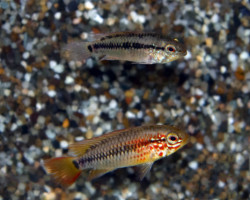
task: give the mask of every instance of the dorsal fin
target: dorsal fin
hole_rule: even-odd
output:
[[[108,139],[112,138],[110,137],[115,137],[120,134],[122,133],[122,134],[128,131],[130,128],[127,129],[117,130],[101,136],[90,139],[87,139],[70,145],[69,148],[70,152],[74,154],[75,156],[80,157],[84,155],[89,148],[91,148],[91,146],[95,146],[96,145],[102,141]]]

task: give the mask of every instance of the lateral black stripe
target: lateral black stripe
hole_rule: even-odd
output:
[[[109,42],[111,43],[95,43],[93,46],[93,47],[95,50],[102,49],[127,49],[125,50],[132,49],[151,49],[164,50],[164,47],[157,47],[153,45],[144,44],[140,43],[131,43],[127,42],[121,43],[113,43]]]
[[[92,47],[90,46],[92,45],[88,45],[88,49],[91,53],[93,51]]]

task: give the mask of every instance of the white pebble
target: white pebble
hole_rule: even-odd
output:
[[[236,162],[239,166],[240,165],[244,162],[244,158],[241,153],[237,153],[236,158]]]
[[[236,144],[233,140],[230,145],[230,149],[233,153],[236,149]]]
[[[223,75],[227,70],[227,68],[225,66],[221,66],[220,69],[220,71]]]
[[[87,59],[86,64],[89,68],[92,68],[94,65],[93,59],[89,58],[91,59]]]
[[[33,13],[31,18],[33,19],[31,20],[38,21],[40,15],[37,13]]]
[[[65,84],[71,84],[75,81],[74,80],[71,76],[67,76],[65,80]]]
[[[237,102],[238,107],[241,107],[241,109],[244,105],[243,101],[241,100],[243,99],[237,98],[236,102]]]
[[[4,124],[0,122],[0,132],[4,132],[5,130],[5,125]]]
[[[115,100],[111,100],[109,104],[109,106],[112,110],[113,109],[117,108],[117,104],[118,105],[116,101]]]
[[[50,63],[50,67],[54,72],[58,73],[62,73],[64,70],[64,66],[61,64],[57,64],[57,62],[53,60],[51,61],[50,61],[49,65]]]
[[[74,86],[74,90],[77,92],[78,92],[82,89],[81,85],[78,85],[78,84]]]
[[[130,14],[131,18],[132,18],[133,22],[142,24],[145,23],[146,19],[144,15],[140,15],[138,14],[134,11],[133,10]]]
[[[212,24],[213,23],[217,23],[219,21],[219,17],[218,14],[214,14],[211,19]]]
[[[96,190],[96,188],[92,186],[91,182],[85,182],[85,187],[86,187],[88,192],[92,195],[95,194]]]
[[[30,55],[29,52],[24,52],[22,56],[23,56],[24,59],[28,59]]]
[[[37,119],[37,123],[41,125],[44,125],[46,120],[45,117],[40,115]]]
[[[203,145],[199,143],[196,143],[196,149],[198,150],[202,150],[203,149]]]
[[[99,129],[98,127],[95,133],[96,136],[99,136],[103,134],[103,132],[102,128],[99,127]]]
[[[52,130],[48,129],[45,131],[45,133],[48,139],[52,139],[50,140],[54,139],[56,135]]]
[[[232,63],[237,61],[237,55],[234,53],[229,53],[228,56],[228,60]]]
[[[144,118],[143,117],[143,112],[141,111],[140,110],[137,114],[137,118],[140,119]]]
[[[61,157],[62,155],[62,150],[60,149],[56,149],[55,152],[55,157]]]
[[[137,116],[135,114],[130,111],[127,111],[126,113],[126,117],[129,118],[135,118]]]
[[[100,95],[99,100],[101,103],[105,103],[107,100],[106,96],[104,95]]]
[[[89,10],[93,9],[94,8],[94,4],[92,2],[88,1],[86,1],[85,4],[84,4],[86,9]]]
[[[75,138],[75,141],[78,142],[84,140],[84,137],[83,136],[79,136]]]
[[[60,20],[61,18],[61,12],[56,12],[54,16],[56,18],[54,19]]]
[[[6,96],[10,96],[11,92],[12,91],[8,89],[4,89],[4,95]]]
[[[188,60],[192,58],[192,53],[189,51],[187,51],[187,55],[183,58],[186,60]]]
[[[23,192],[25,190],[26,186],[24,183],[20,182],[18,185],[18,190]]]
[[[96,9],[92,9],[94,10],[91,10],[86,13],[84,13],[84,16],[88,19],[90,19],[99,23],[100,24],[102,24],[104,20],[99,14],[98,14]]]
[[[201,89],[197,88],[195,90],[196,95],[201,96],[203,95],[203,91]]]
[[[249,53],[245,51],[244,51],[240,54],[240,58],[243,60],[247,60],[249,57]]]
[[[55,97],[56,93],[54,90],[50,90],[49,92],[48,90],[48,96],[53,97]]]
[[[197,161],[192,161],[188,164],[191,169],[196,170],[198,168],[198,164]]]
[[[57,62],[53,60],[52,59],[49,63],[51,69],[55,68],[57,64]]]
[[[100,117],[99,116],[95,116],[93,119],[93,124],[95,124],[99,123],[100,119]]]
[[[26,73],[24,77],[24,78],[26,82],[30,82],[31,78],[31,74],[30,73]]]
[[[224,188],[225,187],[225,183],[224,182],[220,180],[218,183],[218,185],[220,188]]]
[[[60,143],[60,147],[63,149],[67,149],[68,147],[68,142],[64,140],[63,139]]]
[[[221,142],[219,142],[216,146],[219,152],[220,151],[221,152],[224,148],[224,144]]]

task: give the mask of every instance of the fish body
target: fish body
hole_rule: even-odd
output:
[[[165,63],[173,61],[180,58],[184,57],[187,53],[185,46],[176,39],[168,37],[163,37],[162,35],[155,33],[131,32],[115,32],[117,33],[106,34],[102,34],[98,35],[98,39],[91,42],[72,42],[65,46],[65,51],[68,52],[68,57],[81,61],[86,59],[91,56],[101,58],[101,60],[116,60],[131,61],[137,63],[146,64]]]
[[[137,166],[139,174],[138,175],[141,180],[150,169],[153,163],[157,160],[172,154],[186,144],[189,140],[189,135],[176,127],[164,125],[152,125],[150,126],[145,126],[137,127],[115,131],[101,136],[76,143],[69,146],[70,152],[75,156],[69,157],[52,158],[44,161],[44,165],[48,172],[52,174],[57,181],[63,185],[71,185],[79,176],[82,170],[89,170],[89,179],[93,179],[118,168],[133,166]]]

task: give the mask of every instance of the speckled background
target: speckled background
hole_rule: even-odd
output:
[[[108,0],[104,1],[62,0],[56,1],[40,0],[22,0],[8,1],[0,0],[0,7],[0,57],[0,199],[73,199],[77,200],[94,199],[156,199],[249,199],[250,187],[249,154],[250,132],[250,55],[250,4],[249,0],[195,1],[160,1]],[[141,182],[137,181],[132,168],[120,169],[106,175],[89,183],[83,174],[76,183],[67,189],[59,187],[45,171],[42,165],[42,159],[59,156],[67,152],[69,143],[100,135],[113,130],[146,124],[171,124],[181,127],[194,137],[187,146],[169,157],[156,162],[147,177]],[[138,65],[127,62],[111,61],[101,62],[93,58],[88,59],[85,64],[63,59],[61,49],[68,41],[85,39],[90,32],[111,32],[120,30],[143,30],[168,34],[182,38],[188,49],[188,55],[183,59],[165,65]]]

